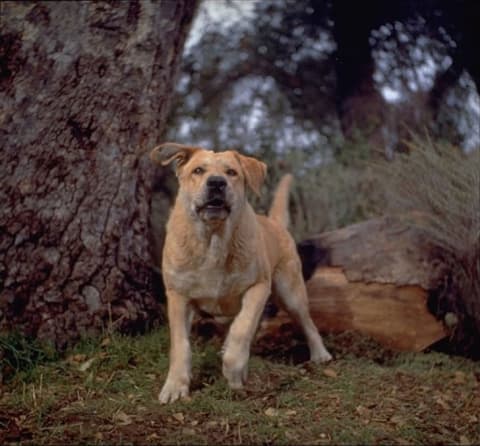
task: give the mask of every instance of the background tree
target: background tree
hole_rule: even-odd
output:
[[[146,151],[158,143],[162,135],[184,42],[195,8],[196,0],[132,1],[125,2],[1,2],[0,66],[1,112],[0,200],[0,329],[19,329],[31,335],[54,340],[59,347],[82,334],[100,331],[110,320],[123,329],[140,329],[155,318],[158,305],[152,293],[151,279],[152,269],[149,239],[149,213],[153,170],[145,156]]]
[[[391,156],[395,150],[404,150],[405,127],[411,130],[427,128],[438,137],[453,140],[470,149],[478,143],[479,135],[473,141],[467,127],[473,127],[478,115],[473,104],[478,98],[478,60],[475,56],[475,41],[480,38],[476,24],[480,18],[479,2],[468,0],[416,2],[412,0],[352,2],[342,0],[256,1],[248,16],[231,26],[217,22],[205,31],[186,53],[177,111],[182,118],[177,135],[221,141],[245,142],[244,131],[236,131],[240,123],[233,126],[227,124],[247,92],[252,90],[249,110],[263,107],[267,112],[255,114],[258,127],[272,126],[289,114],[291,122],[282,126],[290,131],[296,125],[314,131],[326,152],[330,151],[344,159],[349,157],[348,147],[363,140],[372,149]],[[259,138],[252,138],[248,145],[253,150],[259,150]],[[271,139],[280,140],[278,133]],[[300,146],[308,149],[309,143]]]

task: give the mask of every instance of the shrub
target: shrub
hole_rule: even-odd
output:
[[[423,230],[427,237],[438,250],[438,257],[447,267],[449,272],[437,289],[431,294],[430,307],[437,316],[446,318],[447,324],[453,325],[451,340],[455,351],[474,355],[480,345],[480,149],[467,155],[455,147],[414,136],[411,142],[407,143],[408,153],[397,155],[395,161],[375,167],[384,187],[386,208],[383,213],[398,214],[405,216],[421,215],[421,218],[409,218],[408,223]]]
[[[290,229],[297,241],[301,240],[314,234],[339,228],[371,217],[378,207],[373,204],[380,199],[378,182],[374,175],[371,167],[362,160],[354,159],[347,163],[342,163],[334,159],[315,164],[309,156],[302,151],[292,150],[284,154],[281,161],[267,160],[269,167],[269,174],[267,180],[266,191],[260,199],[254,199],[252,203],[256,209],[264,212],[268,210],[276,186],[282,175],[287,172],[293,173],[294,177],[291,193],[290,207],[291,225]]]

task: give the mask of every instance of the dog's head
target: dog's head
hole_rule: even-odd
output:
[[[178,196],[186,207],[192,218],[197,218],[208,223],[225,221],[230,215],[236,215],[244,204],[246,187],[250,188],[254,193],[259,194],[266,174],[266,165],[262,162],[234,151],[216,152],[205,150],[199,147],[186,146],[174,143],[165,143],[151,150],[150,157],[154,162],[164,166],[174,162],[176,167],[176,174],[179,180],[180,187]]]

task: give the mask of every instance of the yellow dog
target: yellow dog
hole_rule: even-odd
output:
[[[310,350],[311,360],[315,362],[327,361],[331,359],[309,314],[307,296],[295,243],[286,228],[288,224],[288,193],[292,179],[291,175],[284,176],[278,186],[268,217],[256,214],[247,200],[247,187],[258,195],[266,174],[266,164],[233,151],[217,152],[171,143],[165,143],[153,149],[150,155],[153,161],[164,166],[175,161],[179,187],[178,194],[167,224],[166,238],[163,252],[162,273],[166,289],[171,342],[169,372],[159,396],[160,403],[168,403],[188,395],[191,371],[190,326],[194,309],[200,309],[214,315],[233,317],[223,349],[223,373],[232,389],[241,388],[246,381],[250,346],[268,297],[272,295],[303,328]]]

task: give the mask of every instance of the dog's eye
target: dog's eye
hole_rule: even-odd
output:
[[[196,175],[200,175],[204,173],[205,171],[206,170],[201,167],[198,167],[196,168],[191,172]]]
[[[228,169],[226,172],[227,175],[232,176],[236,176],[237,174],[237,172],[233,169]]]

